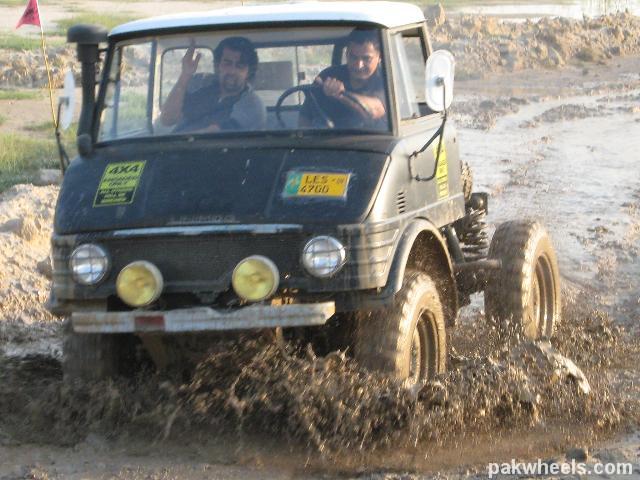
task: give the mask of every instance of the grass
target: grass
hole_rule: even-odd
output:
[[[39,168],[50,168],[55,167],[58,156],[54,140],[35,139],[12,133],[0,133],[0,192],[5,190],[14,184],[31,182]]]
[[[0,126],[5,123],[6,119],[6,117],[4,117],[4,116],[0,114]]]
[[[116,26],[139,18],[135,16],[123,14],[108,14],[89,12],[82,12],[69,18],[59,20],[57,23],[58,28],[57,33],[59,35],[65,35],[69,27],[79,23],[100,25],[110,30]]]
[[[0,49],[15,50],[25,50],[40,51],[41,47],[41,40],[39,36],[27,36],[15,34],[2,34],[0,37]],[[47,47],[57,47],[65,45],[65,39],[61,38],[52,39],[49,36],[46,40]]]
[[[21,50],[32,50],[39,49],[41,44],[40,39],[36,37],[26,36],[14,34],[4,34],[0,36],[0,49]]]
[[[52,134],[50,138],[40,139],[18,134],[0,132],[0,193],[15,184],[32,182],[39,168],[57,168],[59,164],[59,155],[55,140]],[[76,154],[74,140],[76,136],[76,129],[72,128],[63,133],[63,143],[71,160]]]
[[[0,6],[7,7],[21,6],[25,6],[26,8],[27,2],[26,0],[0,0]]]
[[[42,98],[42,92],[39,90],[19,90],[9,89],[5,90],[0,88],[0,100],[31,100],[38,99]]]

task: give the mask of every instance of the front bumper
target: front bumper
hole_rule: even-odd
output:
[[[335,302],[270,306],[255,305],[231,310],[218,310],[207,307],[202,307],[161,311],[97,312],[73,312],[72,323],[75,333],[115,333],[158,332],[174,333],[183,332],[215,331],[323,325],[335,312]]]

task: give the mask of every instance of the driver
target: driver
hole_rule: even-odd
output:
[[[214,61],[215,75],[202,85],[194,86],[192,81],[202,54],[194,56],[195,44],[191,44],[182,60],[182,69],[178,80],[164,103],[160,117],[161,123],[166,126],[176,126],[173,132],[215,132],[223,130],[255,130],[264,128],[266,119],[266,111],[262,102],[249,83],[255,75],[258,64],[258,56],[252,43],[244,37],[230,37],[221,41],[214,51]]]
[[[376,30],[354,29],[347,38],[346,65],[332,66],[322,71],[313,83],[318,86],[321,93],[312,92],[317,100],[316,106],[311,98],[307,98],[301,108],[299,126],[304,127],[326,126],[326,122],[317,111],[320,107],[337,128],[372,128],[376,129],[387,128],[386,99],[381,62],[381,52],[379,35]]]

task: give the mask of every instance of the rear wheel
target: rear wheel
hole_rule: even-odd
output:
[[[406,274],[402,288],[396,295],[393,305],[384,309],[361,315],[355,337],[355,357],[361,365],[368,369],[388,374],[410,386],[422,381],[430,379],[446,370],[447,346],[444,313],[438,290],[435,283],[427,274],[413,271]]]
[[[487,318],[491,319],[502,329],[509,329],[531,340],[552,336],[556,325],[560,321],[561,311],[560,278],[556,255],[546,230],[539,222],[527,221],[512,221],[500,225],[493,237],[489,252],[489,258],[502,260],[502,267],[488,283],[485,293],[485,307]]]

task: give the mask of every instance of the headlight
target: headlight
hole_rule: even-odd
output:
[[[332,276],[340,270],[344,264],[346,259],[346,252],[344,247],[337,239],[327,236],[320,236],[312,239],[304,246],[302,257],[302,262],[306,270],[314,276],[323,278]]]
[[[263,256],[255,255],[246,258],[237,264],[233,272],[232,279],[232,285],[234,290],[238,296],[245,300],[253,302],[264,300],[275,293],[279,283],[279,272],[276,265],[269,259]]]
[[[163,288],[163,279],[161,274],[157,267],[151,263],[146,261],[137,261],[131,263],[123,268],[118,275],[116,282],[116,288],[118,296],[127,304],[133,307],[142,307],[150,304],[159,298]]]
[[[100,246],[93,244],[84,244],[77,247],[72,253],[70,257],[69,263],[73,278],[78,283],[85,285],[93,285],[99,283],[105,276],[109,267],[109,259],[105,250]]]

